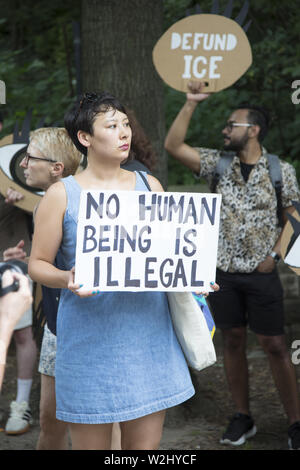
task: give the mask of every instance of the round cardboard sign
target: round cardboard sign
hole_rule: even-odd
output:
[[[179,91],[187,92],[189,81],[199,81],[208,83],[204,92],[216,92],[227,88],[237,81],[248,69],[252,63],[252,53],[250,44],[244,31],[237,22],[221,15],[209,14],[198,14],[189,16],[175,23],[163,34],[154,47],[153,52],[153,63],[158,73],[167,85]]]

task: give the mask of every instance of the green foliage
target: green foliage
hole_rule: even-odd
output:
[[[32,127],[42,119],[49,125],[53,124],[62,125],[64,113],[69,104],[73,100],[75,87],[75,73],[73,61],[72,32],[72,20],[79,20],[79,0],[72,1],[66,0],[63,3],[57,0],[49,2],[28,0],[25,3],[17,0],[11,4],[0,0],[0,10],[6,14],[6,18],[0,18],[0,78],[6,83],[6,105],[1,107],[1,111],[4,115],[4,128],[1,135],[11,134],[16,120],[21,123],[27,112],[31,109],[33,114]]]

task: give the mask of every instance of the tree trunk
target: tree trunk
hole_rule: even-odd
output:
[[[82,0],[81,29],[81,57],[82,91],[106,90],[117,96],[123,104],[134,110],[136,116],[146,133],[158,155],[158,162],[155,174],[166,189],[167,179],[167,159],[163,147],[165,132],[163,84],[156,72],[152,60],[152,49],[162,33],[163,11],[163,2],[159,0]]]

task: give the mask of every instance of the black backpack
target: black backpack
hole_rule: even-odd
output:
[[[266,154],[266,158],[268,159],[268,163],[270,176],[271,181],[276,193],[277,201],[277,215],[279,223],[279,226],[283,227],[284,223],[283,220],[282,199],[281,201],[282,187],[282,177],[279,156],[272,154]],[[231,152],[222,152],[221,156],[215,169],[211,188],[212,192],[216,192],[216,187],[219,181],[223,175],[225,171],[229,166],[234,158],[235,154]]]

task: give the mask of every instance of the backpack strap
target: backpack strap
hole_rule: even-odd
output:
[[[229,167],[234,157],[234,153],[226,152],[222,152],[220,156],[219,160],[216,166],[212,181],[211,190],[212,192],[216,192],[216,188],[219,181],[225,172],[228,167]]]
[[[267,154],[266,157],[268,162],[270,177],[273,187],[274,187],[277,199],[277,215],[279,223],[279,226],[283,227],[284,223],[283,218],[282,197],[282,177],[279,156],[272,154]]]

